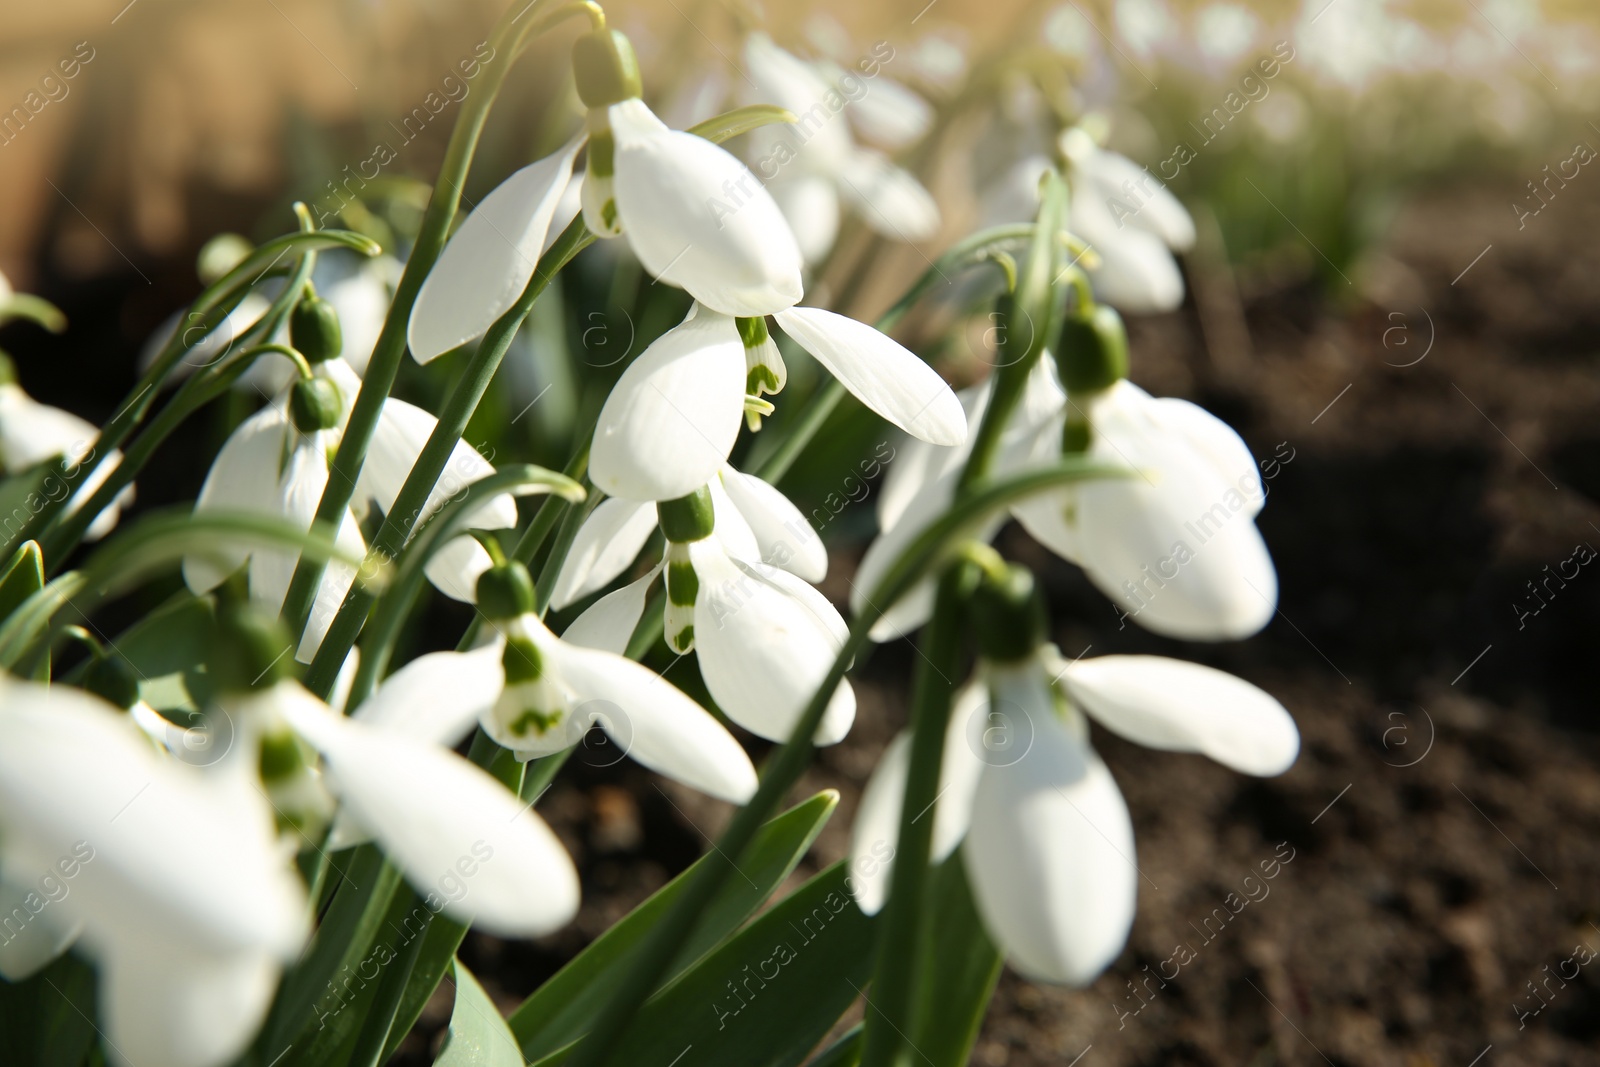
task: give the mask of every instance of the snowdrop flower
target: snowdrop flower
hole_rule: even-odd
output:
[[[870,84],[849,70],[820,70],[779,47],[763,32],[747,36],[743,56],[753,86],[751,102],[775,103],[797,115],[797,123],[755,131],[753,141],[759,174],[791,225],[808,264],[818,263],[832,247],[838,231],[841,198],[852,203],[870,227],[887,237],[904,241],[926,240],[937,230],[940,220],[937,205],[918,181],[878,152],[855,145],[841,113],[848,108],[857,121],[878,126],[891,145],[909,143],[922,135],[931,119],[925,101],[902,87],[889,88],[881,75]]]
[[[0,352],[0,474],[15,475],[48,461],[59,459],[66,465],[68,474],[74,477],[85,463],[93,468],[81,479],[67,513],[75,513],[106,480],[122,459],[117,449],[96,462],[95,447],[100,432],[96,426],[64,410],[35,401],[19,386],[11,359]],[[130,482],[88,526],[84,539],[91,541],[101,539],[116,526],[122,509],[132,504],[136,487]],[[38,489],[42,494],[58,500],[64,487],[52,474]]]
[[[1078,986],[1087,984],[1120,954],[1133,920],[1138,879],[1132,826],[1124,800],[1108,770],[1089,743],[1086,715],[1121,737],[1159,750],[1202,753],[1241,773],[1270,777],[1286,771],[1298,754],[1298,733],[1287,711],[1267,693],[1226,673],[1192,663],[1152,656],[1110,656],[1067,663],[1053,646],[1042,645],[1020,657],[1006,656],[979,631],[980,642],[987,643],[975,680],[957,693],[945,739],[933,836],[932,862],[943,862],[964,839],[963,859],[983,924],[1017,970],[1031,979]],[[853,830],[852,852],[858,859],[897,840],[911,740],[905,731],[892,742],[865,790]],[[857,902],[868,915],[880,910],[888,892],[889,868],[862,862],[852,886]]]
[[[234,430],[215,459],[196,502],[196,511],[221,510],[247,511],[276,516],[308,529],[328,479],[329,462],[360,386],[359,378],[337,352],[337,326],[331,344],[301,342],[317,350],[311,378],[298,381]],[[335,537],[340,546],[358,557],[366,548],[356,523],[375,506],[387,516],[417,458],[437,423],[432,415],[404,401],[387,398],[357,483],[355,497]],[[299,557],[286,550],[240,548],[184,559],[184,579],[196,594],[211,590],[248,561],[251,598],[275,613],[281,607]],[[470,536],[463,535],[446,544],[427,564],[426,573],[436,589],[455,599],[470,602],[477,577],[491,565],[488,555]],[[338,563],[328,565],[316,595],[310,622],[295,655],[303,662],[313,656],[355,577],[354,568]],[[458,441],[445,472],[422,508],[424,518],[462,488],[494,472],[492,465],[468,445]],[[490,529],[515,526],[517,505],[508,493],[488,500],[469,517],[473,527]]]
[[[821,684],[845,640],[848,630],[835,608],[810,584],[826,575],[827,553],[804,517],[780,492],[760,479],[726,468],[708,485],[682,499],[651,506],[612,499],[601,503],[578,534],[553,594],[556,607],[569,604],[609,583],[639,552],[658,522],[666,540],[662,561],[637,580],[601,598],[570,626],[569,638],[601,647],[624,649],[643,612],[648,591],[658,576],[665,574],[664,630],[669,647],[681,654],[697,650],[701,674],[713,698],[730,719],[766,739],[785,741],[811,696]],[[847,681],[840,681],[816,735],[816,744],[834,744],[846,734],[854,719],[855,694]]]
[[[1070,165],[1071,194],[1067,227],[1094,249],[1101,263],[1090,272],[1099,298],[1129,313],[1171,311],[1183,303],[1183,279],[1172,252],[1189,250],[1195,242],[1194,223],[1185,208],[1151,171],[1116,153],[1100,148],[1086,131],[1076,127],[1063,133],[1060,146]]]
[[[515,562],[488,571],[478,582],[478,605],[495,632],[488,642],[470,652],[439,652],[421,656],[390,677],[357,711],[354,720],[447,746],[456,745],[475,724],[522,760],[548,755],[580,743],[591,726],[598,725],[636,762],[712,796],[738,804],[748,800],[757,788],[756,772],[738,742],[705,710],[651,670],[610,650],[585,647],[554,635],[533,611],[533,586],[525,567]]]
[[[284,850],[276,846],[272,810],[250,779],[254,769],[241,752],[205,771],[161,755],[126,715],[97,698],[71,688],[0,679],[0,726],[7,739],[0,751],[0,858],[11,886],[60,879],[71,889],[57,899],[22,898],[31,918],[19,937],[31,959],[8,958],[4,974],[14,980],[40,967],[75,937],[99,966],[99,1019],[114,1063],[215,1067],[234,1060],[256,1031],[272,999],[282,967],[299,953],[307,932],[305,893]]]
[[[652,343],[622,374],[600,413],[591,449],[590,478],[608,495],[634,501],[670,500],[689,494],[711,479],[725,463],[738,435],[742,416],[754,426],[771,407],[760,394],[777,394],[786,383],[787,369],[762,317],[733,318],[697,304],[682,323]],[[965,438],[966,424],[959,402],[939,375],[916,355],[872,327],[821,308],[791,307],[773,316],[780,327],[870,409],[915,437],[940,444],[953,445]]]
[[[1270,555],[1253,521],[1266,496],[1253,456],[1233,429],[1196,405],[1174,398],[1156,399],[1126,379],[1126,338],[1115,312],[1105,305],[1070,317],[1063,335],[1065,394],[1044,357],[1033,370],[1025,396],[1004,435],[995,471],[998,475],[1057,462],[1065,446],[1089,459],[1133,470],[1129,476],[1089,479],[1020,503],[1011,512],[1037,541],[1084,569],[1091,581],[1133,620],[1154,632],[1190,640],[1229,640],[1250,636],[1268,623],[1276,610],[1277,581]],[[947,451],[913,444],[899,456],[879,501],[883,533],[865,555],[857,580],[859,612],[879,576],[915,537],[947,507],[968,448]],[[931,587],[927,582],[874,627],[874,638],[888,639],[920,626],[931,607]],[[988,385],[969,399],[977,426]]]

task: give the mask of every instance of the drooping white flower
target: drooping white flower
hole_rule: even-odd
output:
[[[743,53],[752,88],[750,102],[773,103],[797,115],[797,123],[761,128],[752,139],[756,167],[793,229],[807,263],[818,263],[832,247],[838,231],[841,198],[852,205],[872,229],[891,239],[920,242],[932,236],[941,221],[936,203],[914,176],[890,162],[882,153],[855,145],[844,112],[888,135],[879,143],[906,144],[920,136],[928,124],[927,104],[913,93],[880,77],[869,83],[836,68],[817,68],[779,47],[763,32],[747,36]]]
[[[1126,380],[1083,398],[1067,398],[1055,378],[1048,352],[1033,371],[1024,398],[1003,437],[994,472],[1001,475],[1058,461],[1067,408],[1086,417],[1093,429],[1087,459],[1134,471],[1129,476],[1088,479],[1014,505],[1010,512],[1038,542],[1084,569],[1090,579],[1134,621],[1158,633],[1191,640],[1228,640],[1250,636],[1268,623],[1277,607],[1277,579],[1271,558],[1253,520],[1266,498],[1260,475],[1247,446],[1230,427],[1192,403],[1174,398],[1156,399]],[[860,612],[878,579],[911,541],[947,508],[970,446],[944,450],[913,442],[899,452],[880,496],[879,515],[883,533],[869,548],[858,573],[852,607]],[[931,584],[925,583],[895,606],[872,631],[881,641],[910,632],[926,619],[932,603]],[[989,390],[988,383],[965,395],[974,428],[979,424]]]
[[[655,529],[658,510],[666,542],[662,561],[640,578],[598,600],[569,627],[568,637],[601,647],[624,649],[643,613],[649,589],[663,572],[666,581],[665,632],[669,647],[681,654],[696,650],[702,677],[719,707],[736,723],[767,739],[785,740],[843,645],[847,630],[837,610],[810,584],[826,576],[827,552],[807,520],[778,490],[758,478],[724,467],[696,499],[695,523],[672,517],[685,501],[669,501],[659,506],[616,500],[603,501],[578,532],[554,592],[553,604],[559,609],[605,586],[629,565]],[[855,702],[848,680],[839,683],[815,738],[818,745],[840,741],[853,722]]]
[[[1181,305],[1184,293],[1183,278],[1172,253],[1193,247],[1196,229],[1187,211],[1154,173],[1119,154],[1100,148],[1085,130],[1074,128],[1063,133],[1060,146],[1069,163],[1070,197],[1067,228],[1093,248],[1101,263],[1089,272],[1099,299],[1130,313],[1169,311]]]
[[[271,515],[309,528],[328,479],[328,464],[361,383],[343,359],[334,358],[315,365],[314,374],[338,390],[338,410],[334,426],[305,433],[296,426],[287,392],[243,422],[225,442],[205,480],[196,503],[196,511],[248,511]],[[353,498],[336,536],[340,546],[355,556],[366,550],[356,522],[374,505],[388,515],[406,478],[437,422],[429,413],[391,397],[385,401]],[[184,559],[184,575],[189,588],[199,594],[213,589],[248,560],[251,598],[273,612],[280,610],[299,556],[289,550],[240,547]],[[488,555],[470,536],[455,538],[431,558],[425,571],[436,588],[455,599],[471,602],[475,580],[491,564]],[[330,562],[319,585],[310,621],[296,654],[304,662],[314,655],[356,574],[352,566]],[[463,441],[457,443],[446,469],[425,503],[419,522],[466,486],[494,472],[492,466]],[[487,501],[470,516],[472,526],[487,529],[515,526],[517,505],[509,494],[501,494]]]
[[[597,422],[590,459],[590,478],[608,495],[636,501],[667,500],[683,496],[709,481],[727,460],[746,412],[746,398],[780,391],[787,377],[782,358],[762,318],[733,318],[697,305],[683,322],[653,343],[627,368],[611,392]],[[966,424],[959,402],[939,375],[907,349],[870,326],[819,308],[791,307],[774,315],[779,326],[868,407],[913,436],[940,444],[958,444],[965,436]]]
[[[711,715],[667,681],[645,667],[611,651],[583,647],[554,635],[535,614],[527,613],[492,621],[493,635],[487,643],[469,652],[438,652],[419,657],[391,676],[355,713],[354,721],[445,746],[457,744],[475,724],[524,761],[578,745],[592,725],[600,725],[624,753],[646,767],[721,799],[741,804],[756,791],[756,772],[739,744]]]
[[[343,717],[294,682],[287,680],[230,702],[229,714],[252,724],[263,744],[288,740],[273,729],[286,726],[321,755],[320,781],[338,801],[344,846],[370,835],[423,896],[432,894],[440,910],[453,919],[505,937],[537,937],[564,926],[578,910],[578,875],[559,840],[533,809],[493,777],[430,736],[420,736],[373,716]],[[448,872],[472,870],[469,891],[455,900],[438,893],[439,879]]]
[[[792,232],[775,202],[742,162],[714,143],[686,132],[670,130],[637,97],[609,105],[604,111],[614,144],[614,173],[608,177],[591,160],[584,186],[584,216],[591,230],[602,236],[623,235],[647,271],[658,279],[686,290],[701,304],[727,315],[754,316],[776,313],[796,303],[802,295],[800,254]]]
[[[1128,740],[1161,750],[1202,753],[1242,773],[1268,777],[1286,771],[1298,754],[1299,735],[1287,711],[1270,694],[1226,673],[1191,663],[1152,656],[1111,656],[1068,663],[1047,645],[1019,662],[981,664],[978,678],[957,693],[945,742],[930,858],[941,863],[963,842],[965,867],[983,923],[1015,968],[1031,979],[1084,986],[1118,956],[1131,926],[1139,878],[1131,822],[1116,783],[1089,743],[1086,716]],[[858,859],[897,839],[909,756],[909,733],[894,739],[868,785],[853,830],[852,853]],[[889,868],[859,861],[852,886],[858,903],[869,915],[881,909],[889,888]]]
[[[99,435],[98,427],[69,412],[34,400],[18,385],[10,358],[0,354],[0,474],[15,475],[50,460],[61,460],[74,472],[87,463],[92,468],[82,477],[67,509],[68,515],[76,511],[97,491],[121,461],[120,450],[98,458],[94,448]],[[130,482],[88,526],[84,538],[91,541],[102,538],[116,526],[122,509],[132,504],[136,488]],[[40,494],[57,501],[65,487],[52,475],[39,488]]]
[[[69,890],[34,913],[21,935],[34,938],[36,922],[56,931],[51,948],[64,948],[64,935],[74,933],[99,966],[99,1022],[106,1035],[107,1052],[118,1064],[214,1067],[234,1060],[259,1026],[274,993],[280,971],[299,951],[307,933],[305,891],[275,838],[272,810],[249,778],[255,772],[242,750],[206,772],[161,755],[127,716],[82,691],[0,679],[0,825],[0,862],[13,886],[50,876]],[[36,952],[10,978],[46,963],[51,953]]]

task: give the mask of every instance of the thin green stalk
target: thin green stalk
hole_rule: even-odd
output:
[[[974,565],[962,559],[948,568],[940,578],[933,616],[922,635],[923,654],[917,666],[912,699],[911,753],[892,872],[891,892],[879,923],[878,955],[866,1017],[861,1060],[864,1067],[911,1067],[915,1055],[903,1036],[911,1030],[927,882],[934,818],[924,817],[937,802],[943,752],[956,679],[962,676],[961,650],[962,612],[979,572]]]
[[[829,701],[849,667],[868,642],[871,627],[934,566],[943,559],[952,543],[969,537],[990,514],[1028,496],[1089,477],[1116,475],[1121,472],[1075,459],[1050,468],[1030,471],[978,488],[920,534],[890,568],[869,601],[869,608],[858,616],[832,666],[798,720],[790,736],[766,765],[756,795],[735,815],[715,848],[730,859],[730,864],[711,864],[699,869],[644,943],[635,966],[625,975],[585,1039],[577,1047],[565,1067],[601,1067],[607,1063],[640,1006],[651,995],[694,928],[700,914],[728,878],[753,837],[804,772],[813,751],[812,741]]]
[[[528,7],[513,2],[489,36],[494,56],[486,62],[477,89],[462,102],[428,206],[348,419],[315,517],[336,527],[349,504],[385,402],[392,391],[405,351],[410,316],[423,284],[443,251],[483,127],[508,73],[527,39],[544,28],[547,20],[529,20],[518,26]],[[281,612],[294,634],[304,631],[323,569],[316,562],[302,559],[297,565]]]

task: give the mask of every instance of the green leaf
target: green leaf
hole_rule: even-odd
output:
[[[792,112],[774,105],[758,104],[737,108],[690,127],[686,131],[719,144],[734,137],[766,125],[795,123],[798,119]]]
[[[54,305],[40,297],[29,294],[13,293],[0,300],[0,326],[14,319],[25,319],[33,322],[52,333],[61,334],[67,327],[67,317]]]
[[[0,482],[0,553],[7,551],[18,543],[23,532],[44,507],[41,491],[57,466],[54,461],[46,461]]]
[[[858,910],[846,887],[847,867],[842,861],[820,873],[748,926],[646,1003],[613,1051],[615,1063],[669,1062],[693,1049],[694,1063],[736,1064],[740,1067],[795,1067],[857,998],[870,976],[874,940],[872,922]],[[550,1064],[564,1062],[565,1055],[548,1057]]]
[[[70,952],[25,981],[15,983],[0,981],[0,1029],[6,1062],[47,1067],[80,1067],[97,1037],[92,1021],[95,1016],[95,970]]]
[[[921,955],[923,965],[912,1018],[911,1043],[933,1067],[965,1067],[1001,970],[1002,956],[987,936],[973,903],[962,860],[957,853],[929,874],[926,904],[929,912]]]
[[[457,959],[454,963],[454,981],[456,996],[446,1044],[435,1062],[435,1067],[523,1067],[523,1059],[511,1031],[470,971]]]
[[[701,865],[728,862],[719,852],[707,854],[612,927],[535,992],[512,1015],[509,1022],[526,1058],[535,1061],[573,1042],[590,1028],[649,931],[674,902]],[[764,824],[740,859],[738,869],[744,877],[730,878],[709,904],[691,936],[668,969],[666,981],[683,973],[736,929],[779,887],[808,849],[838,803],[838,793],[826,790]]]
[[[211,693],[209,677],[203,668],[214,620],[213,603],[209,597],[197,597],[184,590],[114,639],[112,649],[132,665],[139,677],[140,696],[156,711],[198,713]]]
[[[44,582],[43,558],[37,542],[29,541],[18,547],[11,557],[0,580],[0,619],[7,617],[32,594],[43,588]]]

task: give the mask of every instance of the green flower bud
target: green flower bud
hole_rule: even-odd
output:
[[[291,343],[313,365],[338,356],[342,351],[342,333],[337,312],[333,305],[309,290],[297,303],[291,315],[290,325]]]
[[[208,670],[214,678],[218,692],[265,689],[290,676],[295,662],[290,652],[294,645],[287,630],[277,617],[247,602],[219,608]]]
[[[515,618],[533,611],[535,606],[535,586],[527,567],[519,561],[513,560],[501,566],[491,567],[480,575],[476,584],[476,603],[486,618],[492,621]]]
[[[331,429],[338,425],[342,404],[342,398],[337,386],[330,380],[323,378],[311,378],[297,381],[293,387],[290,399],[290,413],[295,426],[301,433],[308,434]]]
[[[1002,575],[987,573],[974,592],[971,602],[972,623],[983,657],[996,662],[1013,662],[1031,656],[1047,637],[1048,621],[1042,592],[1038,588],[1031,571],[1019,564],[1007,564]]]
[[[584,34],[574,43],[573,66],[579,97],[585,106],[592,110],[641,96],[642,84],[636,56],[630,42],[620,31],[601,29]]]
[[[1100,303],[1086,314],[1072,314],[1065,319],[1055,354],[1062,383],[1070,393],[1091,393],[1105,390],[1127,376],[1128,360],[1126,331],[1119,315],[1109,306]]]
[[[122,657],[113,655],[96,658],[86,668],[82,683],[84,689],[105,699],[119,708],[129,709],[141,699],[137,676],[131,665]]]
[[[703,486],[697,490],[679,499],[658,502],[657,507],[659,524],[668,542],[686,543],[702,540],[710,536],[714,525],[714,510],[708,487]]]
[[[8,385],[17,384],[18,380],[15,365],[12,359],[4,353],[0,351],[0,385]]]

